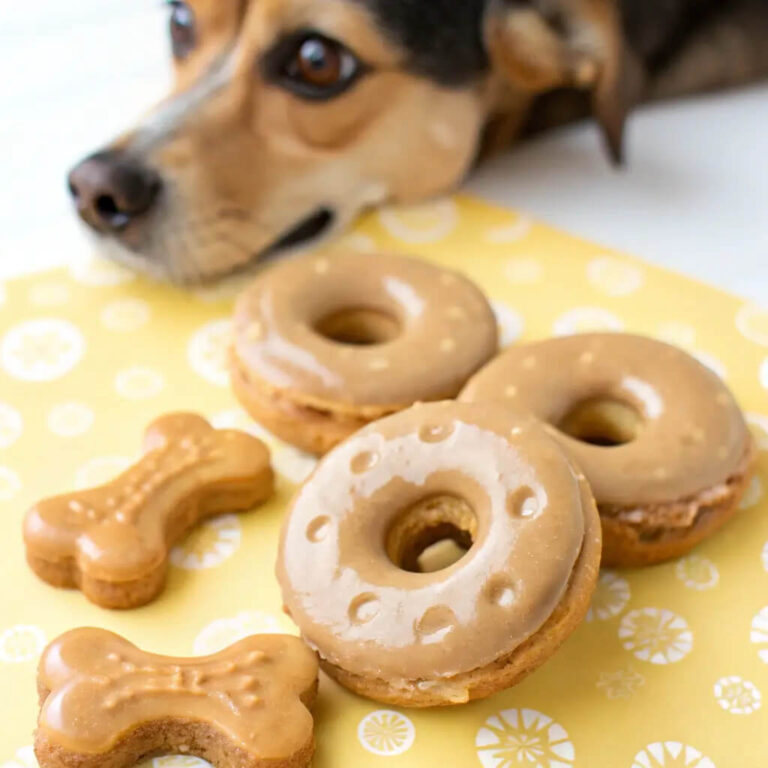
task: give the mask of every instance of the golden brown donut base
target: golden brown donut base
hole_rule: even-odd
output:
[[[583,619],[589,607],[599,573],[601,553],[600,520],[593,502],[589,502],[585,519],[584,542],[562,599],[554,611],[539,629],[513,651],[484,666],[468,672],[419,687],[419,681],[411,681],[407,687],[393,684],[384,679],[364,677],[347,671],[321,658],[320,663],[322,669],[343,686],[362,696],[391,705],[419,708],[455,705],[486,697],[515,685],[549,659]]]
[[[219,730],[208,724],[196,720],[175,718],[168,718],[162,721],[148,723],[134,730],[107,753],[85,753],[71,751],[49,740],[44,730],[38,729],[35,736],[34,751],[41,768],[129,768],[144,759],[165,754],[187,754],[202,758],[219,768],[304,768],[310,764],[314,749],[314,738],[310,739],[301,749],[285,760],[265,759],[255,759]],[[314,688],[300,699],[308,708],[312,708],[317,692],[317,683]],[[49,691],[40,688],[39,693],[41,703],[48,696]]]
[[[164,589],[167,571],[167,561],[160,561],[155,568],[134,579],[119,582],[96,578],[83,573],[73,558],[54,561],[35,556],[28,551],[26,559],[33,572],[46,583],[59,588],[77,588],[92,602],[104,608],[113,609],[129,609],[142,606],[154,600]],[[232,483],[217,491],[206,494],[206,498],[200,501],[206,509],[194,518],[201,522],[218,514],[247,510],[262,502],[272,494],[272,472],[269,467],[261,478],[243,483],[241,489]],[[190,530],[186,522],[186,515],[180,510],[175,523],[168,530],[168,549],[177,542]]]
[[[737,471],[724,482],[705,490],[693,497],[643,508],[600,508],[603,540],[602,565],[609,567],[640,567],[659,563],[682,556],[714,533],[734,515],[752,476],[756,456],[755,443],[751,442]]]
[[[246,374],[232,354],[230,364],[230,377],[232,390],[240,403],[254,420],[279,438],[309,453],[319,456],[323,455],[352,434],[371,422],[400,410],[406,406],[376,407],[364,407],[344,406],[340,404],[318,403],[297,397],[291,393],[277,390],[250,374]]]

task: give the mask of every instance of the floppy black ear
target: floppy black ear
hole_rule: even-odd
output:
[[[489,0],[484,23],[484,41],[494,71],[515,87],[533,93],[539,93],[561,87],[572,87],[590,91],[593,113],[601,128],[610,157],[617,164],[623,161],[623,140],[626,117],[635,100],[637,89],[630,57],[625,47],[615,0]]]

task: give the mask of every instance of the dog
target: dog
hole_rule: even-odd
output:
[[[115,142],[80,162],[69,174],[69,187],[78,214],[96,234],[104,254],[135,269],[179,283],[213,280],[248,267],[269,254],[316,241],[346,228],[363,209],[388,202],[407,203],[439,195],[456,187],[481,158],[529,133],[591,114],[601,129],[611,159],[621,162],[625,118],[637,103],[749,82],[768,74],[768,0],[188,0],[170,0],[170,29],[176,84],[173,94]]]

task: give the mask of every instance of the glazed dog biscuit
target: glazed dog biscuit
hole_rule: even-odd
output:
[[[317,687],[317,657],[297,638],[285,635],[253,635],[212,656],[187,659],[148,654],[117,635],[100,629],[82,628],[68,632],[52,642],[42,656],[38,671],[40,710],[35,738],[35,754],[42,768],[128,768],[144,758],[165,753],[183,753],[206,759],[217,768],[302,768],[309,763],[314,749],[312,717],[308,709],[314,703]]]
[[[365,424],[419,402],[454,397],[471,375],[497,352],[497,325],[490,306],[478,288],[461,276],[421,261],[394,255],[363,255],[339,251],[328,257],[311,256],[284,262],[264,273],[238,300],[235,317],[235,339],[231,361],[232,384],[236,395],[254,418],[280,437],[309,451],[320,455]]]
[[[527,410],[557,428],[552,432],[579,464],[590,482],[600,511],[603,528],[603,562],[607,565],[646,565],[682,555],[722,525],[735,512],[750,475],[755,450],[745,421],[731,393],[716,375],[684,351],[649,338],[624,334],[586,334],[512,347],[474,377],[461,395],[462,401],[502,401],[519,410]]]
[[[201,416],[182,413],[163,416],[148,426],[144,441],[144,453],[139,461],[107,485],[66,494],[39,502],[27,512],[23,527],[28,563],[40,578],[58,587],[79,587],[90,601],[107,608],[132,608],[149,602],[163,589],[170,547],[203,518],[223,512],[246,510],[272,495],[273,478],[268,450],[260,440],[240,431],[213,429]]]
[[[422,707],[463,703],[511,686],[546,660],[581,620],[587,609],[600,565],[600,523],[588,486],[558,443],[530,416],[519,416],[502,406],[445,402],[417,406],[370,425],[330,452],[296,495],[282,530],[277,569],[286,608],[308,643],[319,652],[324,670],[338,681],[361,695],[398,705]],[[450,537],[469,550],[462,558],[439,571],[419,572],[419,555],[436,542]]]

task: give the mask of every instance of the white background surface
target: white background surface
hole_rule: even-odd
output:
[[[566,230],[633,253],[768,305],[768,86],[645,109],[635,114],[629,130],[629,168],[615,172],[601,154],[596,130],[591,126],[572,127],[520,148],[479,170],[469,184],[470,190],[495,201],[522,209]],[[51,266],[80,257],[90,249],[71,214],[64,184],[65,171],[74,160],[121,130],[168,88],[168,71],[165,12],[160,0],[41,0],[18,2],[0,1],[0,277]]]

